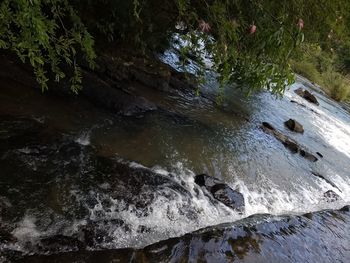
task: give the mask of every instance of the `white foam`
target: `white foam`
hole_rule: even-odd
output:
[[[191,196],[184,195],[170,188],[155,191],[156,197],[147,208],[147,215],[140,216],[138,208],[134,206],[113,198],[107,190],[111,188],[111,184],[103,183],[95,190],[91,190],[88,195],[96,200],[96,204],[92,207],[85,203],[90,213],[88,218],[63,225],[56,224],[49,229],[40,232],[36,225],[36,219],[32,216],[25,216],[12,233],[23,244],[29,242],[33,243],[41,237],[60,233],[66,235],[75,235],[81,227],[86,225],[88,221],[92,221],[94,227],[106,231],[111,239],[107,239],[98,246],[102,248],[110,249],[132,247],[142,247],[168,238],[180,236],[198,229],[223,223],[233,222],[254,214],[267,213],[274,215],[295,214],[316,211],[328,208],[335,208],[343,206],[345,202],[327,203],[323,198],[323,193],[331,189],[342,197],[346,202],[350,202],[350,183],[339,176],[333,176],[332,180],[341,190],[335,189],[323,180],[315,176],[315,186],[306,185],[302,186],[293,186],[293,191],[289,192],[280,190],[278,186],[264,178],[264,182],[267,180],[263,187],[256,185],[247,185],[243,180],[235,180],[230,186],[243,194],[245,201],[245,210],[242,215],[218,202],[214,202],[207,195],[194,181],[195,174],[184,167],[183,163],[179,162],[169,171],[158,166],[152,168],[153,171],[165,177],[169,177],[187,190]],[[87,195],[75,190],[70,192],[75,196],[77,202],[82,203],[86,202]],[[102,202],[106,199],[110,201],[111,207],[105,208]],[[119,225],[114,223],[113,219],[122,220],[125,225]],[[136,163],[129,163],[133,167],[145,167]],[[149,230],[144,232],[140,232],[140,227]]]
[[[79,135],[80,136],[76,138],[75,142],[83,146],[87,146],[91,144],[90,138],[91,136],[91,130],[87,130],[89,131],[84,131]]]
[[[186,168],[179,162],[169,171],[158,166],[152,168],[153,171],[163,176],[168,177],[182,185],[192,196],[183,195],[168,188],[165,193],[156,191],[158,195],[147,208],[147,216],[140,216],[137,212],[137,208],[132,205],[117,200],[106,194],[91,192],[98,202],[93,208],[89,208],[90,212],[89,220],[94,220],[98,225],[102,213],[105,220],[120,219],[130,228],[126,233],[125,228],[111,224],[103,227],[113,238],[101,246],[108,248],[142,247],[161,240],[182,235],[205,227],[239,220],[254,214],[267,213],[274,215],[295,214],[316,211],[328,208],[341,207],[345,202],[327,203],[322,196],[324,192],[331,189],[340,195],[345,200],[350,201],[348,194],[333,188],[323,180],[316,177],[316,183],[315,187],[307,186],[293,186],[294,192],[281,191],[273,182],[268,182],[269,187],[259,188],[255,185],[248,186],[242,181],[238,180],[230,186],[238,190],[245,196],[245,210],[242,215],[220,203],[213,203],[203,191],[194,181],[195,174]],[[349,189],[350,182],[345,182],[339,177],[334,181],[343,189]],[[103,206],[101,201],[107,198],[114,205],[106,210]],[[142,226],[150,231],[142,234],[137,229]],[[132,162],[131,167],[145,167]],[[172,195],[170,199],[165,195]],[[186,213],[192,213],[193,217]]]
[[[14,229],[12,233],[14,237],[15,237],[19,240],[24,240],[28,241],[35,242],[40,235],[40,231],[37,228],[36,223],[35,225],[36,220],[33,216],[27,215],[18,223],[18,224],[16,228]]]

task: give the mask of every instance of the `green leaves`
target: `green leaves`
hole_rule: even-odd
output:
[[[37,80],[43,90],[48,88],[47,83],[49,79],[48,71],[53,73],[55,81],[59,81],[67,76],[62,69],[65,63],[72,66],[72,70],[71,85],[72,91],[76,92],[80,89],[81,81],[81,74],[80,69],[74,62],[78,55],[78,51],[85,55],[85,58],[91,67],[93,67],[95,57],[93,37],[89,34],[71,5],[65,0],[33,0],[29,1],[23,0],[3,0],[0,5],[0,48],[14,51],[21,59],[24,63],[27,59],[32,67]]]
[[[285,0],[277,1],[243,0],[225,1],[213,0],[172,0],[168,1],[154,0],[135,0],[129,1],[115,0],[2,0],[0,4],[0,48],[14,51],[22,60],[30,63],[43,90],[47,88],[48,77],[58,81],[68,77],[73,92],[78,92],[81,84],[81,70],[78,64],[83,58],[93,69],[96,56],[94,49],[94,39],[90,31],[102,35],[99,40],[104,44],[111,40],[127,46],[137,44],[129,49],[141,49],[144,54],[160,52],[169,46],[170,35],[176,31],[184,41],[180,49],[184,69],[190,60],[195,61],[198,67],[196,71],[200,83],[204,78],[207,65],[204,59],[210,59],[212,66],[211,70],[216,71],[221,86],[234,83],[251,92],[266,89],[279,94],[293,81],[293,74],[288,62],[291,57],[303,42],[318,43],[329,49],[350,36],[350,5],[347,0],[324,1],[312,0]],[[64,66],[70,67],[64,70]]]
[[[222,87],[227,84],[234,83],[248,90],[248,93],[257,90],[266,89],[278,94],[282,94],[286,87],[294,81],[294,75],[289,64],[290,58],[305,40],[305,33],[309,37],[307,41],[323,41],[322,36],[334,26],[335,20],[339,25],[342,19],[340,13],[348,13],[349,5],[344,0],[330,1],[301,0],[265,1],[247,0],[225,1],[210,1],[198,0],[189,5],[189,1],[177,0],[179,8],[179,20],[184,22],[187,28],[185,35],[197,34],[201,39],[189,38],[190,44],[186,43],[187,53],[196,54],[193,50],[197,43],[204,43],[205,49],[214,64],[213,69],[219,74],[218,79]],[[197,23],[199,19],[208,23],[211,29],[207,35],[198,31]]]

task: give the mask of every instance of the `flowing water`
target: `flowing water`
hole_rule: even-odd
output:
[[[304,79],[299,80],[285,92],[283,99],[263,92],[247,98],[238,90],[226,88],[224,103],[218,107],[212,100],[216,85],[210,81],[203,90],[203,96],[178,91],[163,93],[144,89],[136,92],[157,104],[162,109],[145,114],[142,118],[116,116],[81,99],[40,94],[13,81],[7,81],[0,95],[0,213],[1,227],[10,233],[14,242],[0,238],[0,254],[45,254],[75,251],[80,244],[63,246],[62,250],[53,252],[45,247],[43,240],[58,235],[80,239],[83,232],[92,235],[88,250],[98,250],[128,248],[141,248],[162,240],[183,235],[205,227],[234,222],[252,215],[265,213],[271,214],[262,220],[267,222],[276,215],[296,215],[328,209],[337,209],[350,204],[350,115],[340,106],[317,90],[313,90],[320,103],[319,107],[309,103],[292,91],[299,87],[316,89]],[[206,173],[221,179],[245,196],[245,211],[241,214],[209,198],[194,182],[194,176],[200,173]],[[260,126],[265,120],[289,136],[313,153],[319,152],[324,156],[314,163],[288,151],[278,140],[262,131]],[[305,134],[297,134],[287,130],[283,123],[290,118],[296,119],[304,126]],[[329,239],[340,237],[326,225],[321,225],[312,234],[315,238],[325,232],[331,232]],[[339,249],[339,257],[343,260],[350,256],[349,247],[349,237],[343,236],[345,246]],[[327,202],[323,195],[327,190],[332,190],[342,198],[335,202]],[[348,216],[340,227],[349,234],[350,222]],[[286,244],[292,250],[295,245],[292,241]],[[312,173],[321,174],[326,180],[316,177]]]

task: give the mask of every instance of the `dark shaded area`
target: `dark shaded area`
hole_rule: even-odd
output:
[[[78,95],[100,107],[108,110],[119,115],[141,117],[147,112],[157,110],[158,106],[141,95],[143,90],[152,89],[167,92],[172,92],[183,90],[190,92],[194,92],[195,88],[195,81],[190,77],[178,72],[169,66],[159,61],[158,59],[142,57],[128,53],[121,46],[112,50],[106,51],[106,55],[102,55],[96,60],[97,65],[94,71],[90,70],[88,66],[84,66],[82,71],[83,77],[82,89]],[[0,66],[0,79],[7,81],[13,81],[23,86],[34,89],[39,89],[31,68],[28,64],[24,64],[14,55],[5,51],[0,51],[0,57],[2,62]],[[70,82],[63,80],[59,83],[52,81],[49,82],[50,89],[46,93],[66,97],[73,100],[75,96],[70,89]]]

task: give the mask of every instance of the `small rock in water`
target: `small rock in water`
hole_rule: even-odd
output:
[[[278,140],[288,149],[293,153],[299,153],[301,156],[310,161],[315,162],[319,159],[314,156],[314,155],[301,148],[299,144],[290,138],[283,134],[277,130],[270,124],[266,122],[263,122],[261,128],[267,133],[274,136],[277,140]]]
[[[342,198],[339,195],[332,190],[328,190],[330,191],[325,192],[323,195],[326,201],[329,202],[334,202],[339,200]]]
[[[287,148],[293,153],[297,153],[299,149],[299,146],[297,145],[298,144],[288,139],[287,139],[283,141],[282,140],[283,145]]]
[[[315,96],[308,91],[309,90],[305,90],[301,87],[294,91],[297,95],[298,95],[311,103],[318,105],[319,105],[319,103]]]
[[[263,127],[264,127],[270,130],[274,131],[275,129],[271,124],[267,122],[264,122],[262,123]]]
[[[222,182],[218,179],[214,177],[206,175],[207,174],[201,174],[196,176],[195,177],[195,183],[202,187],[203,186],[209,189],[210,190],[213,186],[217,184],[221,184]]]
[[[300,155],[306,159],[312,162],[314,162],[318,161],[318,157],[317,159],[314,155],[303,150],[300,150]]]
[[[317,152],[316,153],[319,157],[323,158],[323,155],[321,153]]]
[[[212,195],[213,194],[214,198],[218,200],[227,206],[239,211],[242,212],[244,207],[244,198],[242,194],[232,189],[228,186],[224,184],[217,184],[219,185],[214,185],[211,190]]]
[[[296,132],[300,133],[304,133],[304,131],[303,127],[300,123],[293,119],[290,119],[284,123],[290,130]]]
[[[319,105],[319,103],[315,96],[312,94],[307,90],[305,90],[304,93],[304,98],[308,101],[317,105]]]
[[[214,198],[229,207],[240,212],[243,212],[245,204],[243,195],[239,192],[233,189],[218,179],[204,174],[195,176],[195,183],[202,187],[206,188],[207,191],[211,193]]]
[[[324,176],[316,172],[312,172],[312,176],[313,175],[325,181],[333,187],[336,188],[341,192],[342,192],[340,188],[339,190],[339,187],[336,186],[332,181],[328,179]]]

